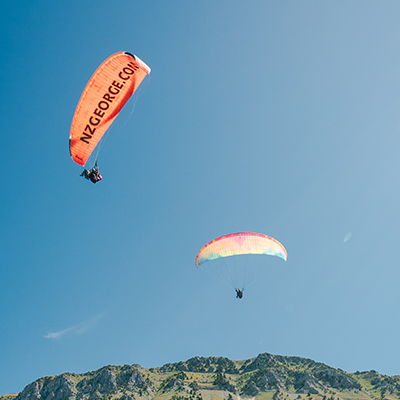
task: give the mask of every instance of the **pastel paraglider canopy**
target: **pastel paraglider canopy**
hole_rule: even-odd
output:
[[[258,278],[259,272],[259,267],[265,265],[264,259],[262,255],[268,255],[280,257],[286,261],[287,257],[287,253],[283,245],[273,238],[264,234],[249,232],[240,232],[222,236],[213,240],[205,245],[198,253],[195,260],[195,265],[206,271],[223,282],[234,288],[238,298],[242,298],[244,288],[249,286],[255,282]],[[203,264],[207,263],[213,261],[203,268]],[[256,257],[252,255],[261,255]]]
[[[90,79],[85,88],[78,103],[71,126],[69,142],[70,152],[72,159],[78,164],[83,166],[104,134],[123,107],[138,87],[146,75],[150,73],[150,68],[136,56],[127,52],[119,52],[106,59],[98,68]]]
[[[225,257],[248,254],[263,254],[281,257],[286,261],[287,259],[287,253],[283,245],[273,238],[264,234],[248,232],[239,232],[225,235],[215,239],[205,245],[196,256],[195,263],[197,267],[207,262],[221,257]]]

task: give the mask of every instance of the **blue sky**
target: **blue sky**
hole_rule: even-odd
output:
[[[21,391],[28,383],[42,376],[93,370],[109,364],[134,364],[155,367],[196,356],[220,355],[234,359],[251,358],[262,352],[307,357],[350,372],[374,369],[386,374],[400,374],[398,337],[399,283],[400,196],[399,181],[400,159],[400,5],[398,1],[244,1],[228,0],[195,2],[179,0],[139,2],[133,0],[56,2],[48,0],[31,2],[17,1],[2,3],[0,15],[1,82],[0,113],[2,124],[0,196],[0,394]],[[111,127],[98,158],[103,181],[95,185],[79,177],[81,170],[69,157],[68,138],[72,116],[85,84],[101,62],[117,51],[132,51],[153,69]],[[237,301],[233,289],[193,266],[196,254],[205,243],[221,235],[241,231],[261,232],[278,239],[288,250],[288,262],[268,256],[256,283]]]

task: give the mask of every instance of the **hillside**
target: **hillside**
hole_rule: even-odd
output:
[[[146,369],[137,364],[120,366],[107,366],[95,371],[81,374],[65,373],[58,376],[43,377],[27,385],[21,393],[0,396],[0,400],[95,400],[99,399],[116,400],[214,400],[248,398],[260,400],[301,399],[313,400],[400,399],[400,376],[384,376],[375,371],[348,373],[305,358],[273,355],[264,353],[254,358],[240,361],[233,361],[223,357],[195,357],[183,362],[168,364],[161,367]]]

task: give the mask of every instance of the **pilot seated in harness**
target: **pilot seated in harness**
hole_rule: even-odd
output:
[[[94,183],[96,183],[102,179],[102,176],[100,175],[98,167],[96,162],[94,166],[94,167],[89,170],[85,169],[84,170],[80,175],[80,176],[84,176],[87,179]]]

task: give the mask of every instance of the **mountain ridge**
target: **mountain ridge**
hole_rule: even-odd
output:
[[[79,374],[68,372],[55,376],[42,377],[27,385],[20,393],[0,396],[0,400],[148,400],[238,400],[242,399],[273,400],[307,399],[322,400],[354,400],[375,399],[400,400],[400,375],[390,376],[380,374],[375,370],[361,372],[349,373],[310,359],[296,356],[284,356],[262,353],[257,356],[246,360],[231,360],[225,357],[204,357],[196,356],[184,361],[164,364],[162,367],[144,368],[138,364],[118,366],[112,365],[105,366],[97,370]]]

